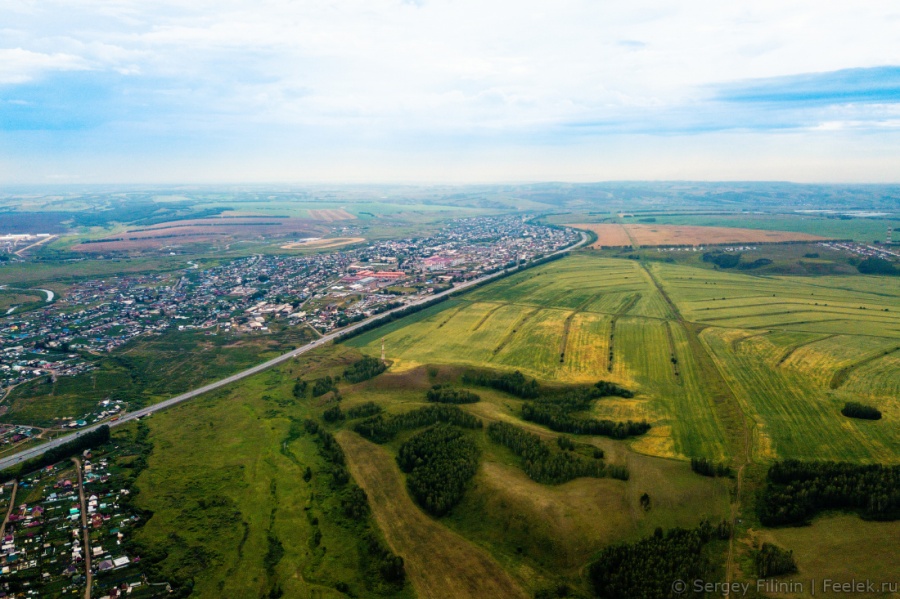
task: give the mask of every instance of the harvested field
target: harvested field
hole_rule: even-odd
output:
[[[149,250],[176,245],[201,244],[227,244],[238,240],[283,237],[310,236],[317,232],[315,225],[308,219],[268,217],[243,217],[222,217],[168,222],[148,227],[134,228],[110,237],[87,241],[70,247],[72,251],[96,253],[100,252]]]
[[[428,598],[461,597],[526,597],[525,593],[489,554],[424,514],[412,501],[404,488],[402,476],[390,454],[382,448],[349,431],[342,431],[336,436],[346,454],[350,470],[354,478],[367,493],[374,516],[392,549],[403,558],[408,576],[419,597]]]
[[[314,220],[328,222],[332,222],[340,220],[351,220],[357,217],[343,209],[308,209],[309,218]]]
[[[634,245],[641,247],[715,245],[737,243],[775,243],[797,241],[818,241],[826,238],[805,233],[721,227],[690,226],[686,225],[606,224],[572,224],[567,226],[589,230],[598,235],[598,241],[593,244],[594,248],[611,247],[628,247]]]
[[[355,243],[365,242],[365,238],[357,237],[352,238],[344,237],[336,238],[315,238],[296,242],[292,242],[282,246],[282,249],[310,249],[308,248],[324,249],[338,247]]]
[[[632,243],[624,227],[618,224],[568,224],[567,226],[591,231],[596,234],[598,239],[592,246],[593,248],[616,247],[630,247]]]

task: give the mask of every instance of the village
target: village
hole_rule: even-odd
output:
[[[13,387],[43,377],[76,376],[90,371],[95,358],[113,351],[141,335],[159,335],[171,330],[197,330],[212,334],[268,334],[273,321],[280,326],[311,327],[319,335],[505,267],[541,257],[575,242],[580,234],[572,230],[534,225],[521,216],[465,218],[453,221],[436,236],[412,239],[376,241],[367,247],[301,256],[255,255],[203,270],[191,261],[181,272],[144,274],[80,281],[70,286],[63,295],[35,310],[8,315],[0,320],[0,398]],[[114,417],[118,406],[97,409],[100,417]]]
[[[76,459],[62,461],[42,468],[18,480],[8,481],[0,487],[0,511],[6,516],[0,535],[0,596],[34,597],[55,596],[72,593],[84,595],[86,586],[92,587],[91,595],[106,598],[163,596],[168,588],[165,583],[150,585],[141,569],[141,556],[129,549],[131,532],[142,523],[141,515],[130,504],[130,471],[135,455],[142,449],[139,444],[121,442],[116,445],[107,444],[100,449],[86,450]]]

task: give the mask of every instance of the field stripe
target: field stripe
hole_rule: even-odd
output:
[[[521,317],[510,332],[504,338],[498,346],[493,350],[493,354],[496,355],[500,353],[506,345],[508,345],[515,335],[524,324],[540,310],[536,308]]]
[[[837,336],[835,333],[831,335],[828,335],[797,344],[788,349],[777,362],[776,366],[780,366],[792,356],[797,351],[802,348]]]
[[[637,303],[640,299],[641,293],[631,295],[622,306],[614,313],[611,321],[609,341],[609,351],[607,367],[608,371],[612,372],[615,357],[614,348],[615,331],[618,318],[627,314]]]
[[[496,598],[526,598],[526,594],[499,564],[483,550],[424,514],[410,499],[395,461],[385,449],[367,441],[355,433],[345,430],[337,433],[336,437],[346,454],[350,471],[356,481],[366,492],[375,518],[391,548],[404,559],[407,575],[418,597],[440,599],[449,597]]]
[[[504,307],[507,304],[498,304],[496,307],[488,311],[475,326],[472,330],[474,332],[480,329],[483,324],[498,310]]]
[[[853,371],[869,363],[887,356],[900,350],[900,345],[891,349],[883,351],[875,355],[869,356],[861,360],[843,368],[837,371],[832,378],[829,385],[830,389],[838,389],[847,379]]]

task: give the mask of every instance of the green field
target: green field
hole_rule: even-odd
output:
[[[889,413],[896,413],[900,340],[900,280],[873,277],[764,277],[655,262],[646,269],[637,261],[611,259],[584,253],[509,277],[438,307],[351,340],[349,344],[376,356],[384,336],[387,355],[402,370],[433,362],[516,370],[549,381],[573,383],[609,379],[637,390],[635,399],[597,402],[597,414],[620,418],[647,418],[655,426],[651,434],[632,443],[635,449],[652,455],[728,457],[728,415],[717,410],[709,382],[711,374],[725,381],[753,428],[755,454],[763,458],[786,457],[898,462],[899,430],[883,421],[873,423],[847,420],[838,413],[844,401],[862,398]],[[672,305],[654,284],[650,274],[658,281]],[[694,344],[688,325],[700,332]]]
[[[54,382],[45,376],[13,388],[3,403],[10,407],[2,417],[2,422],[49,427],[60,423],[59,419],[67,417],[79,419],[105,399],[127,401],[129,410],[154,403],[222,378],[308,342],[313,334],[307,328],[290,328],[272,335],[246,338],[226,334],[208,335],[202,333],[170,331],[160,336],[142,337],[133,340],[109,356],[95,358],[95,369],[81,375],[60,377]]]
[[[865,277],[763,277],[667,263],[619,259],[583,252],[498,281],[342,343],[323,348],[216,393],[154,415],[148,420],[153,448],[148,469],[137,479],[138,506],[154,513],[137,538],[165,578],[193,582],[194,596],[268,596],[280,588],[286,596],[337,597],[345,590],[362,597],[399,593],[403,596],[520,596],[562,587],[585,593],[584,566],[606,545],[650,536],[656,528],[694,527],[701,519],[728,519],[737,496],[743,500],[735,560],[751,580],[752,545],[761,538],[795,550],[803,576],[842,576],[834,556],[863,549],[867,538],[886,539],[896,532],[894,524],[863,523],[855,516],[822,517],[810,529],[760,530],[751,505],[769,459],[781,457],[896,463],[900,344],[900,287],[896,280]],[[460,375],[471,367],[522,372],[552,386],[610,380],[636,391],[635,398],[606,397],[594,402],[590,416],[617,420],[647,419],[653,426],[648,433],[625,441],[569,434],[583,449],[603,449],[607,464],[627,466],[629,480],[580,478],[558,485],[539,484],[525,475],[520,459],[480,430],[467,432],[482,454],[462,502],[441,519],[426,515],[405,492],[405,477],[393,458],[417,430],[403,431],[381,446],[352,433],[353,420],[326,425],[342,444],[353,479],[367,491],[372,514],[364,523],[348,522],[311,435],[290,432],[305,417],[321,420],[324,409],[339,405],[343,411],[370,401],[394,415],[427,405],[424,394],[436,382],[462,386]],[[373,588],[361,539],[365,527],[376,527],[393,551],[405,559],[408,583],[401,592]],[[388,372],[359,384],[339,383],[339,394],[293,396],[294,381],[338,376],[362,353],[379,356],[383,337],[390,366]],[[460,407],[485,422],[509,422],[553,443],[559,434],[521,419],[522,400],[501,391],[469,386],[482,400]],[[704,456],[738,465],[751,460],[740,495],[733,479],[711,479],[692,473],[685,457]],[[876,422],[845,419],[838,410],[850,398],[879,406],[886,418]],[[865,573],[889,573],[897,560],[890,550],[871,559]],[[144,370],[163,370],[173,355],[162,355]],[[168,379],[186,381],[187,372],[169,372]],[[653,509],[641,508],[642,494],[648,493]],[[145,360],[162,347],[141,349]],[[302,477],[307,465],[314,475],[308,484]],[[202,355],[199,337],[190,355]]]

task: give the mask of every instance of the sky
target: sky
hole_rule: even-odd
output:
[[[0,0],[0,183],[475,182],[646,180],[777,180],[823,182],[900,182],[900,4],[890,0],[865,2],[673,0],[669,1],[537,0],[190,0]]]

